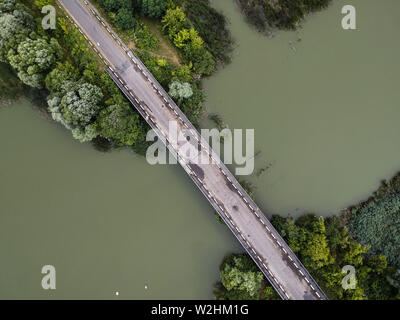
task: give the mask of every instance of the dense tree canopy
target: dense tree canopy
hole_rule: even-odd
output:
[[[225,260],[221,268],[221,278],[223,286],[228,290],[228,296],[232,299],[256,299],[262,286],[263,276],[262,274],[247,255],[241,254],[243,255],[235,255],[231,256]]]
[[[8,51],[12,49],[16,50],[19,43],[25,39],[35,26],[33,17],[28,13],[26,8],[23,5],[19,4],[14,0],[5,0],[0,3],[0,61],[8,62],[7,57]]]
[[[192,88],[190,84],[186,82],[184,83],[177,81],[175,81],[171,83],[169,87],[170,87],[169,93],[172,98],[175,98],[179,100],[186,99],[190,98],[193,94],[193,92]]]
[[[102,4],[106,11],[110,11],[117,12],[119,9],[124,8],[130,10],[132,9],[132,0],[100,0],[101,5]]]
[[[329,5],[332,0],[278,0],[274,1],[256,0],[238,0],[240,6],[251,24],[255,25],[260,31],[266,31],[267,26],[274,27],[281,29],[294,29],[298,27],[299,23],[307,14],[321,9]]]
[[[351,232],[364,244],[369,244],[374,252],[387,256],[389,262],[400,269],[400,179],[400,175],[398,175],[388,182],[385,182],[379,190],[367,201],[351,209],[349,223]]]
[[[25,84],[38,88],[43,88],[46,75],[51,69],[61,54],[61,48],[56,39],[51,38],[50,41],[45,38],[39,38],[33,39],[27,38],[18,45],[16,50],[11,49],[7,54],[7,58],[12,67],[16,70],[19,77]]]
[[[136,21],[132,15],[132,14],[129,9],[123,8],[122,8],[118,10],[116,17],[116,25],[122,29],[126,30],[134,27],[136,23]]]
[[[72,131],[74,137],[82,142],[89,141],[96,137],[98,133],[93,123],[101,108],[100,102],[103,96],[102,92],[97,86],[79,81],[75,82],[65,81],[62,87],[62,90],[53,97],[48,100],[49,110],[54,120],[60,122]]]
[[[126,145],[131,146],[137,141],[142,130],[139,119],[139,115],[133,112],[130,106],[125,102],[121,100],[120,104],[114,104],[102,110],[98,118],[97,123],[102,134],[108,138],[118,142],[121,145]]]
[[[314,215],[306,215],[301,217],[296,221],[290,218],[285,219],[279,216],[273,216],[271,221],[274,226],[323,289],[330,299],[392,299],[399,298],[400,272],[389,266],[384,255],[371,255],[368,246],[363,246],[350,236],[338,217],[323,219]],[[244,291],[243,288],[254,288],[255,284],[264,290],[259,290],[256,299],[275,299],[272,288],[264,278],[262,282],[255,282],[255,278],[247,275],[248,272],[254,272],[257,268],[250,258],[245,259],[242,255],[233,255],[223,260],[220,270],[222,282],[217,285],[215,292],[218,299],[232,299],[245,297],[244,293],[249,294],[250,290]],[[347,265],[354,266],[356,271],[356,289],[343,289],[342,284],[343,275],[342,268]],[[239,264],[241,267],[234,268],[238,263],[234,263],[237,259],[248,262]]]
[[[136,0],[138,6],[140,6],[142,14],[145,16],[153,18],[161,18],[165,12],[166,10],[167,4],[167,0]]]

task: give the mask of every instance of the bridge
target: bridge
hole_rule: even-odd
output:
[[[327,298],[319,286],[262,212],[223,163],[209,145],[144,65],[121,40],[111,27],[100,15],[88,0],[57,0],[59,7],[66,11],[69,20],[79,31],[100,58],[104,62],[107,72],[136,109],[156,133],[158,137],[167,147],[220,216],[283,300],[323,300]],[[181,151],[179,139],[174,135],[169,135],[169,122],[176,122],[178,131],[196,146],[201,156],[211,160],[208,164],[196,163],[187,158]]]

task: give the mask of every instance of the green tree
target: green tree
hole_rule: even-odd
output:
[[[132,12],[128,9],[124,7],[119,9],[117,14],[116,17],[116,25],[122,29],[125,30],[130,29],[134,27],[136,23],[136,21],[132,14]]]
[[[148,17],[155,18],[161,18],[165,12],[167,7],[166,0],[141,0],[141,10],[143,15]]]
[[[96,137],[98,133],[96,127],[94,126],[94,122],[101,109],[101,105],[100,103],[103,97],[101,90],[96,86],[88,83],[65,81],[62,86],[62,91],[48,99],[48,109],[54,120],[59,122],[72,131],[73,136],[80,141],[83,142],[89,141]]]
[[[86,142],[91,141],[96,137],[97,137],[99,133],[94,125],[91,124],[84,127],[85,128],[77,127],[75,128],[71,131],[74,138],[79,141],[82,142]]]
[[[84,83],[82,84],[74,85],[72,89],[65,94],[61,99],[60,106],[61,111],[68,122],[74,125],[84,127],[90,123],[100,110],[99,102],[101,101],[103,95],[101,91],[98,87],[88,83]]]
[[[79,73],[74,67],[71,63],[67,62],[65,64],[58,62],[56,67],[46,76],[45,80],[46,88],[52,93],[63,91],[62,90],[64,83],[72,81],[73,82],[77,82],[79,75]]]
[[[131,11],[132,7],[132,3],[131,0],[100,0],[101,5],[103,6],[106,11],[111,12],[117,12],[119,9],[124,8]]]
[[[112,139],[117,145],[124,146],[124,145],[131,146],[135,144],[142,130],[138,114],[133,112],[128,103],[122,101],[118,104],[114,104],[102,110],[98,118],[97,122],[99,129],[103,135],[109,139]]]
[[[138,48],[148,50],[157,50],[159,45],[157,37],[151,33],[148,27],[144,25],[139,25],[141,26],[138,26],[135,32],[135,42]]]
[[[0,61],[7,62],[7,54],[10,49],[16,50],[19,43],[26,39],[29,33],[33,31],[35,25],[33,17],[28,13],[26,8],[20,4],[18,4],[13,0],[5,0],[0,3]]]
[[[43,88],[44,84],[44,80],[47,73],[54,65],[61,54],[61,48],[56,39],[53,38],[49,41],[44,38],[33,39],[27,38],[19,44],[17,50],[10,50],[7,57],[11,65],[17,72],[19,78],[27,85],[38,88]]]
[[[169,89],[169,93],[171,97],[176,99],[179,101],[190,98],[192,95],[193,97],[193,92],[192,88],[190,84],[186,82],[184,83],[178,81],[174,81],[170,84]]]
[[[232,298],[239,297],[242,299],[257,299],[258,293],[262,286],[263,276],[261,272],[257,268],[253,266],[251,259],[246,255],[233,255],[222,264],[220,272],[223,285],[231,295]]]
[[[184,27],[187,25],[186,17],[184,12],[181,7],[177,7],[174,9],[169,9],[167,10],[165,15],[162,20],[163,28],[168,34],[171,40],[172,39],[173,39],[178,32]]]

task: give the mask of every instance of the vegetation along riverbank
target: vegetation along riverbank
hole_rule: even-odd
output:
[[[149,128],[145,122],[132,107],[107,74],[103,73],[104,67],[82,36],[68,21],[62,11],[57,9],[57,25],[55,30],[44,30],[41,26],[41,8],[45,5],[55,5],[54,0],[17,1],[13,0],[2,0],[0,4],[0,61],[10,66],[17,75],[22,84],[45,93],[47,110],[53,119],[72,132],[73,137],[81,142],[92,141],[97,148],[104,151],[114,147],[129,147],[142,154],[146,147],[145,137]],[[207,1],[198,1],[196,5],[200,13],[193,22],[189,17],[195,17],[192,11],[186,9],[191,7],[191,0],[169,1],[151,0],[143,1],[118,0],[114,1],[96,0],[97,4],[122,37],[132,48],[192,122],[196,125],[203,112],[203,104],[205,97],[201,84],[201,79],[212,74],[218,66],[228,62],[232,45],[232,41],[223,16],[210,7]],[[2,90],[9,96],[16,95],[15,87],[11,82],[7,84],[8,92]],[[204,25],[217,23],[217,28],[205,30]],[[222,48],[219,39],[224,39]]]
[[[42,102],[43,108],[55,120],[71,131],[74,138],[81,142],[92,142],[98,149],[105,151],[113,148],[128,147],[141,154],[146,148],[145,136],[149,128],[145,122],[131,106],[118,88],[104,71],[104,66],[75,28],[71,26],[62,11],[57,11],[57,29],[45,31],[41,27],[41,6],[54,3],[54,0],[0,0],[0,99],[15,99],[29,91]],[[400,179],[397,175],[393,180],[384,183],[370,199],[349,209],[342,216],[323,219],[315,215],[306,215],[297,219],[273,216],[272,223],[281,234],[331,299],[398,299],[400,284],[399,236],[400,220]],[[192,122],[196,125],[203,114],[204,93],[202,89],[202,79],[213,74],[218,67],[230,62],[233,45],[225,17],[211,8],[207,0],[95,0],[94,3],[113,26],[121,37],[142,60]],[[249,257],[245,254],[232,254],[225,258],[220,266],[221,281],[215,287],[216,299],[277,299],[277,295]],[[326,7],[331,1],[283,0],[270,1],[252,0],[238,0],[239,5],[251,23],[264,33],[271,28],[284,29],[296,29],[307,14]],[[346,264],[356,267],[357,277],[356,289],[344,290],[341,283],[344,276],[342,269]],[[247,191],[251,191],[252,186],[243,182]],[[215,120],[223,127],[223,121],[214,116]]]
[[[255,26],[258,31],[262,32],[266,32],[272,29],[296,29],[308,14],[322,9],[327,7],[332,0],[236,0],[247,20],[251,25]]]

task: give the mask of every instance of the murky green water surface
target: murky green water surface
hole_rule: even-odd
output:
[[[370,195],[379,185],[380,180],[394,175],[400,168],[400,128],[398,124],[400,117],[400,39],[398,34],[400,29],[400,2],[396,0],[334,0],[328,9],[310,16],[299,32],[278,32],[272,40],[254,32],[245,22],[239,11],[230,0],[212,2],[229,18],[231,29],[238,46],[234,56],[233,63],[205,82],[208,96],[207,109],[211,112],[217,112],[231,128],[255,128],[256,150],[261,153],[256,157],[256,170],[269,166],[268,170],[258,178],[255,173],[250,179],[257,187],[257,202],[269,213],[290,214],[297,216],[305,212],[313,212],[323,215],[336,214],[341,209],[356,203]],[[355,6],[357,17],[357,30],[343,30],[341,26],[341,8],[348,4]]]
[[[10,107],[0,109],[0,298],[117,298],[114,292],[119,291],[118,299],[201,299],[212,298],[212,284],[218,280],[218,268],[222,258],[227,252],[239,250],[238,244],[227,228],[217,222],[212,209],[179,166],[149,166],[145,159],[126,151],[103,154],[86,145],[75,142],[67,131],[44,117],[27,102],[23,100]],[[41,286],[41,270],[43,265],[54,265],[56,269],[56,290],[44,291]]]
[[[212,209],[181,168],[168,166],[151,167],[141,158],[127,151],[103,154],[73,140],[69,133],[43,116],[26,101],[21,100],[9,108],[0,108],[0,298],[64,298],[173,299],[212,298],[212,285],[218,278],[218,266],[223,256],[230,251],[241,250],[227,228],[216,222]],[[231,0],[219,0],[212,3],[229,17],[233,34],[238,44],[232,64],[206,81],[207,110],[219,113],[232,128],[256,128],[257,169],[269,165],[268,170],[258,178],[254,174],[250,179],[257,187],[257,201],[266,212],[297,215],[308,210],[327,215],[367,197],[378,185],[380,180],[392,176],[400,167],[400,125],[399,55],[400,3],[396,0],[353,0],[357,10],[358,31],[341,30],[341,7],[349,1],[336,0],[328,10],[310,17],[299,33],[280,32],[271,40],[254,32],[245,22]],[[48,264],[55,265],[57,274],[57,288],[54,292],[41,289],[41,267]]]

